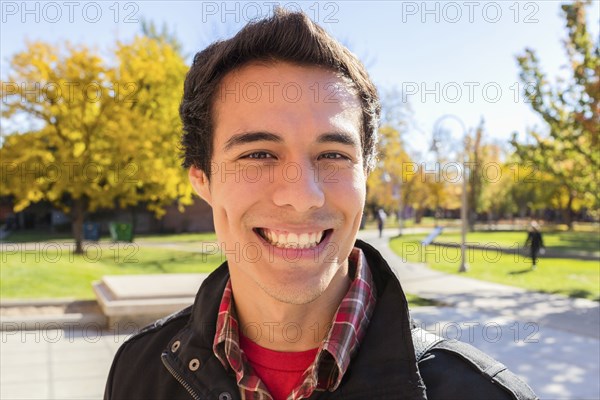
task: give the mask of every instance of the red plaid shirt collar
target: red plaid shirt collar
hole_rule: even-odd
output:
[[[354,267],[354,278],[334,317],[329,333],[321,345],[314,362],[303,374],[300,385],[296,387],[286,400],[295,400],[307,398],[316,390],[325,390],[334,391],[339,385],[365,333],[374,309],[376,294],[372,276],[365,257],[361,249],[354,247],[349,258],[349,265]],[[220,305],[213,348],[214,353],[226,369],[231,368],[235,373],[238,385],[243,399],[271,400],[272,398],[264,383],[254,373],[239,344],[239,328],[232,295],[231,281],[227,282]]]

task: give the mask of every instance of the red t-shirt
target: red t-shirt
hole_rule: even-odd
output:
[[[285,400],[294,388],[301,383],[299,381],[303,373],[314,361],[319,348],[298,352],[281,352],[268,349],[257,344],[240,334],[240,346],[256,374],[265,384],[272,396],[274,400]]]

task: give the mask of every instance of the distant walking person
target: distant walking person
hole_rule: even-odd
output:
[[[377,223],[379,232],[379,236],[381,239],[385,221],[387,217],[386,213],[385,212],[381,207],[377,212],[376,219],[377,217]]]
[[[532,260],[532,270],[536,270],[537,259],[540,252],[544,247],[542,235],[540,231],[540,227],[536,221],[531,222],[530,227],[527,238],[525,243],[525,247],[530,246],[530,256]]]

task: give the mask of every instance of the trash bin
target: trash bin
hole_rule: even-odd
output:
[[[111,237],[113,241],[122,241],[133,242],[133,233],[132,224],[124,223],[113,223],[115,222],[109,224],[109,229]]]
[[[84,240],[97,241],[100,239],[100,225],[97,223],[86,222],[85,224],[84,222]]]

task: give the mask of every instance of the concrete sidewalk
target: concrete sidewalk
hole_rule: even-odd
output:
[[[25,399],[102,399],[106,380],[114,355],[118,348],[129,335],[117,331],[109,332],[102,332],[97,324],[88,324],[82,329],[54,330],[49,324],[36,331],[0,331],[1,338],[0,351],[0,400]]]
[[[600,399],[600,304],[584,299],[572,299],[562,296],[531,292],[513,287],[471,279],[465,276],[450,275],[431,270],[422,264],[406,263],[388,247],[389,238],[398,234],[397,229],[384,230],[383,238],[378,238],[377,231],[360,231],[359,237],[376,247],[395,270],[406,292],[443,302],[447,307],[420,307],[412,310],[412,316],[422,327],[439,335],[467,342],[489,353],[527,381],[542,399]]]

